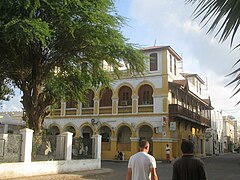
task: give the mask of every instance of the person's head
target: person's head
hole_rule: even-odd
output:
[[[184,139],[181,144],[181,149],[183,154],[192,154],[194,151],[194,145],[192,141],[188,140],[186,140]]]
[[[142,140],[140,141],[139,142],[139,147],[140,151],[143,151],[148,153],[149,149],[149,142],[146,140]]]
[[[167,147],[170,145],[166,144]]]

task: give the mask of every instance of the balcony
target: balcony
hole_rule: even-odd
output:
[[[211,120],[198,114],[198,113],[192,111],[177,104],[169,104],[169,116],[172,117],[178,117],[186,119],[190,121],[195,122],[202,125],[209,127],[211,127]]]

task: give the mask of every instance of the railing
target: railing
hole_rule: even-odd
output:
[[[206,125],[210,127],[211,126],[211,122],[210,119],[207,118],[202,116],[197,113],[192,111],[177,104],[169,104],[169,116],[176,116],[181,115],[199,122],[200,123]]]
[[[94,108],[92,107],[88,108],[82,108],[82,115],[92,115],[94,112]]]
[[[153,104],[148,104],[150,105],[138,105],[138,112],[141,113],[149,112],[153,112]]]
[[[118,112],[119,114],[128,113],[132,113],[132,106],[118,106]]]

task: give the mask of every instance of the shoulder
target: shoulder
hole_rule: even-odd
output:
[[[180,158],[177,158],[173,164],[174,165],[176,165],[182,162],[182,157],[178,157]]]
[[[154,157],[152,155],[148,154],[147,155],[150,160],[155,162],[156,161]]]
[[[199,164],[204,165],[204,163],[200,158],[194,157],[193,159]]]

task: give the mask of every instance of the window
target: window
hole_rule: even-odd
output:
[[[172,93],[172,104],[175,104],[175,95],[176,94]]]
[[[156,71],[157,69],[157,64],[158,66],[157,59],[157,53],[153,53],[151,54],[150,55],[150,71]]]
[[[170,53],[170,72],[172,72],[172,55]]]
[[[111,89],[107,88],[105,88],[105,89],[101,91],[101,96],[100,105],[101,107],[106,106],[112,106],[112,93]]]
[[[119,106],[121,106],[132,105],[132,101],[131,96],[132,96],[132,92],[131,88],[127,87],[128,86],[124,86],[120,88],[119,93]]]
[[[153,99],[152,94],[153,96],[153,90],[151,86],[149,85],[142,85],[139,90],[139,102],[138,100],[139,105],[144,105],[153,104]]]
[[[174,75],[178,74],[177,73],[177,63],[175,57],[174,59]]]

